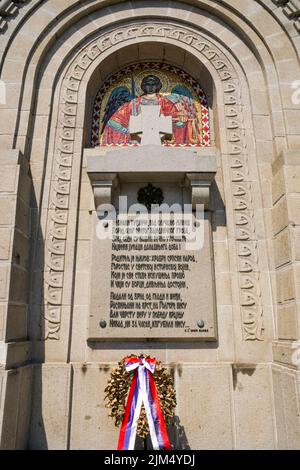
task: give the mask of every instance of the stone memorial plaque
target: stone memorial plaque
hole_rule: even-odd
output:
[[[98,274],[92,278],[97,280],[93,286],[93,300],[90,318],[90,328],[89,339],[148,339],[201,339],[212,340],[216,338],[213,266],[210,235],[210,222],[207,218],[203,221],[205,235],[202,249],[185,250],[185,242],[170,239],[158,240],[123,240],[115,237],[112,241],[98,241],[102,256],[96,255],[101,262],[96,261]]]
[[[215,309],[215,295],[214,268],[211,235],[210,211],[206,209],[204,218],[201,222],[204,235],[204,242],[196,247],[192,244],[186,245],[184,239],[167,232],[170,228],[161,223],[160,230],[165,230],[160,238],[150,237],[127,238],[114,233],[113,237],[102,238],[96,235],[100,216],[95,216],[95,223],[93,249],[93,263],[91,275],[90,314],[88,339],[92,341],[103,340],[216,340],[217,336]],[[94,188],[95,206],[99,207],[101,201],[111,203],[118,214],[120,196],[126,196],[129,207],[139,202],[138,192],[152,180],[156,191],[155,196],[160,206],[163,193],[163,203],[171,207],[174,203],[183,207],[208,194],[210,182],[214,173],[215,163],[214,155],[199,157],[191,152],[182,153],[146,148],[142,151],[138,150],[128,153],[113,153],[106,157],[90,158],[88,170]],[[110,198],[113,191],[114,197]]]

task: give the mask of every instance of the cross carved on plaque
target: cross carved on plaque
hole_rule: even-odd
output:
[[[160,116],[160,105],[141,105],[141,113],[137,116],[131,116],[130,120],[129,127],[130,134],[142,134],[141,145],[162,145],[161,138],[160,134],[172,134],[172,116]]]

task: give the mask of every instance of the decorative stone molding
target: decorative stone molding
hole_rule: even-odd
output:
[[[92,186],[94,195],[95,205],[96,210],[100,205],[105,204],[111,204],[112,200],[112,192],[114,188],[118,185],[118,179],[117,174],[107,174],[103,175],[101,180],[92,180]]]
[[[217,171],[217,152],[213,147],[203,148],[197,152],[185,149],[164,148],[151,145],[146,148],[134,147],[130,149],[126,148],[121,151],[112,151],[103,156],[98,156],[99,149],[86,149],[84,153],[87,160],[87,170],[94,192],[96,209],[101,204],[110,202],[111,190],[116,187],[119,181],[134,182],[140,182],[141,174],[149,181],[156,183],[166,179],[178,182],[192,189],[192,204],[194,210],[197,203],[205,206],[205,210],[209,209],[210,188]]]
[[[212,181],[213,179],[211,174],[188,173],[186,176],[187,184],[191,187],[192,193],[192,207],[194,211],[197,205],[203,205],[205,210],[209,210],[209,206],[211,189]]]
[[[275,5],[283,7],[282,8],[283,12],[289,20],[293,21],[294,23],[295,28],[300,34],[300,0],[272,0]]]
[[[129,41],[148,38],[170,39],[177,42],[180,47],[190,47],[202,55],[216,71],[223,86],[228,150],[230,157],[232,199],[234,210],[236,247],[239,278],[240,300],[244,340],[262,340],[264,327],[260,285],[260,275],[258,263],[257,240],[252,200],[253,189],[248,177],[249,171],[242,112],[238,98],[241,91],[241,86],[237,75],[228,59],[219,48],[204,36],[187,27],[164,23],[155,23],[152,19],[151,23],[135,24],[118,28],[104,34],[84,48],[78,55],[69,69],[62,88],[64,95],[60,100],[59,114],[63,126],[57,141],[55,154],[56,162],[55,172],[56,180],[52,184],[51,191],[50,230],[46,237],[49,257],[45,275],[46,304],[45,309],[45,338],[58,339],[59,335],[65,258],[65,247],[68,219],[68,212],[74,153],[74,143],[79,91],[82,79],[90,66],[102,53],[119,44],[125,45]]]
[[[31,0],[0,0],[0,35],[5,33],[9,21],[17,16],[21,7],[26,3],[30,3]],[[299,10],[300,12],[299,0],[272,0],[274,4],[278,6],[282,6],[284,14],[286,15],[288,19],[294,22],[295,29],[300,33],[300,17]],[[275,16],[278,16],[276,11],[272,12]],[[277,19],[281,22],[280,18]]]
[[[0,0],[0,34],[4,32],[5,32],[6,28],[7,28],[8,22],[11,18],[15,17],[18,13],[20,8],[24,4],[28,2],[28,0],[19,0],[15,1],[7,0]]]

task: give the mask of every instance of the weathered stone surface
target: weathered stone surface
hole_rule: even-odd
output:
[[[230,367],[226,366],[205,366],[187,365],[178,365],[176,369],[176,386],[179,399],[178,406],[178,411],[179,423],[191,449],[209,449],[214,435],[214,449],[232,449],[234,446],[232,424],[232,410],[231,406],[232,380]],[[198,433],[194,432],[194,428],[198,428]],[[221,384],[220,389],[216,384]],[[195,396],[197,396],[197,400],[193,400]],[[214,389],[214,393],[210,392]]]
[[[275,267],[277,268],[281,266],[290,262],[292,258],[291,247],[291,242],[290,238],[289,231],[288,229],[285,229],[276,236],[274,240]]]
[[[28,449],[28,442],[29,430],[31,414],[31,408],[33,405],[31,400],[32,396],[32,382],[33,368],[30,364],[30,366],[26,366],[19,369],[20,373],[20,387],[18,405],[18,422],[16,434],[16,439],[15,448],[20,450],[24,450]]]
[[[13,221],[13,217],[15,201],[15,198],[8,196],[2,196],[1,194],[0,199],[0,215],[1,225],[12,225]]]
[[[9,266],[7,265],[0,265],[0,298],[1,300],[5,300],[6,299],[8,295],[9,275]]]
[[[289,218],[288,207],[286,199],[286,197],[283,197],[283,198],[279,200],[273,208],[273,214],[272,212],[273,222],[273,231],[274,235],[278,234],[283,229],[288,226],[289,222]]]
[[[5,325],[4,321],[5,323],[6,310],[6,306],[3,302],[3,304],[0,304],[0,341],[4,340],[3,339],[4,334],[5,330],[4,331]]]
[[[16,436],[18,424],[18,407],[17,405],[19,397],[19,385],[20,375],[17,371],[12,372],[2,370],[4,371],[0,371],[0,388],[1,392],[0,395],[2,399],[1,402],[2,414],[0,439],[1,437],[1,449],[6,450],[11,450],[16,448]]]
[[[0,179],[0,184],[1,192],[8,193],[14,193],[16,190],[16,186],[18,174],[17,167],[5,166],[3,166],[1,170]]]
[[[72,414],[75,419],[71,436],[71,449],[82,449],[86,450],[91,449],[114,449],[118,436],[118,431],[114,426],[113,420],[108,417],[108,411],[104,406],[104,390],[107,384],[110,374],[111,368],[108,364],[91,365],[79,364],[74,367],[74,380],[73,403]],[[80,406],[83,403],[87,403],[85,407]]]
[[[26,305],[10,304],[8,308],[8,313],[6,327],[6,340],[9,341],[15,340],[26,339],[28,334],[28,314]]]
[[[20,368],[16,371],[0,371],[0,407],[2,408],[3,418],[0,429],[0,441],[1,449],[6,450],[12,450],[16,449],[21,450],[27,449],[30,414],[31,410],[31,391],[32,369],[30,366]]]
[[[11,230],[8,228],[0,228],[0,260],[8,260],[9,258],[11,243]]]
[[[292,339],[296,340],[298,339],[299,331],[298,324],[299,320],[299,306],[295,301],[290,303],[283,304],[277,306],[278,330],[278,335],[279,339],[288,340]]]
[[[53,449],[62,450],[67,448],[69,411],[71,367],[70,365],[57,364],[53,365],[35,366],[33,378],[34,382],[34,392],[35,400],[31,423],[31,430],[28,445],[30,449]],[[60,398],[58,401],[57,392],[59,390]]]
[[[273,384],[275,404],[275,413],[277,429],[278,443],[278,449],[287,450],[295,450],[300,448],[300,432],[298,420],[296,419],[299,409],[299,405],[296,399],[298,391],[297,379],[299,381],[299,372],[295,372],[278,366],[273,366]]]
[[[293,269],[290,267],[285,268],[287,269],[283,269],[279,271],[277,271],[277,296],[278,302],[282,302],[294,300],[295,298],[294,274]]]
[[[275,445],[275,439],[274,426],[272,414],[272,392],[270,386],[271,380],[269,367],[251,366],[237,366],[233,368],[234,394],[234,403],[237,433],[237,447],[243,449],[272,449]],[[260,416],[259,420],[253,419],[253,416]],[[253,432],[252,427],[256,427],[256,433]],[[245,406],[245,403],[251,403],[251,406]]]

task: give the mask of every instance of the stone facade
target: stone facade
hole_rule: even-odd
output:
[[[110,371],[122,357],[130,353],[151,353],[173,370],[178,402],[175,423],[171,428],[175,448],[208,449],[300,449],[299,307],[300,303],[300,184],[299,1],[244,0],[208,1],[118,1],[33,0],[25,2],[2,1],[0,5],[0,81],[5,92],[0,95],[0,376],[0,449],[115,449],[118,432],[104,407],[103,398]],[[87,341],[91,299],[90,291],[94,252],[93,244],[96,215],[93,187],[88,174],[89,141],[93,102],[102,83],[125,65],[142,61],[160,61],[179,67],[201,83],[210,103],[212,143],[217,159],[215,182],[211,189],[211,222],[214,265],[217,341],[151,341],[135,340]]]

